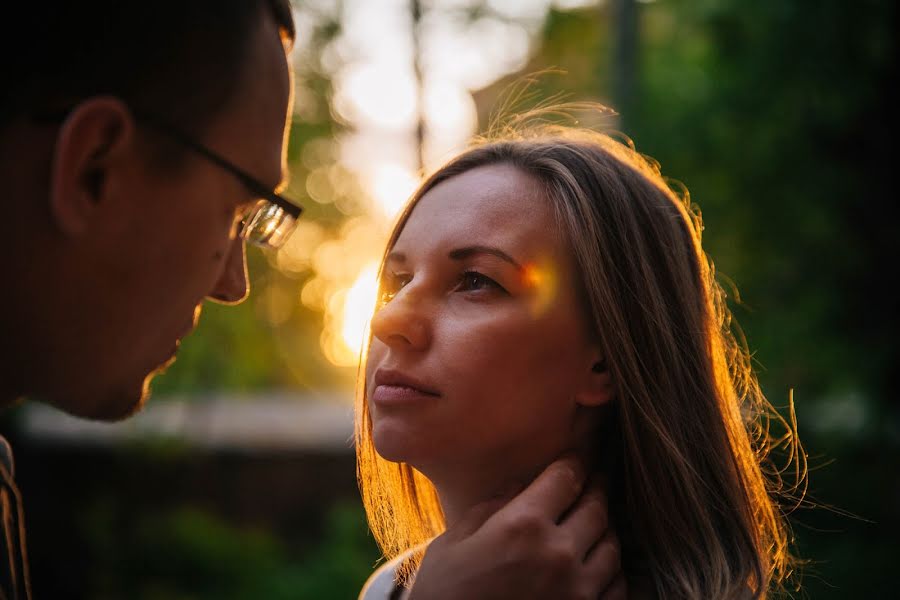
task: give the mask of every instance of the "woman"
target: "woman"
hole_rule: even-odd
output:
[[[529,480],[562,451],[576,449],[607,482],[612,516],[623,550],[623,564],[631,588],[659,598],[760,598],[780,588],[791,569],[787,523],[770,493],[778,486],[777,472],[767,475],[768,418],[779,419],[760,393],[746,350],[733,336],[723,296],[700,244],[700,215],[664,183],[656,165],[621,143],[595,132],[547,126],[473,147],[434,173],[414,196],[391,236],[381,270],[381,302],[371,323],[372,337],[361,378],[356,432],[359,480],[371,527],[387,558],[401,557],[387,568],[402,580],[413,574],[427,542],[471,507],[515,483]],[[796,451],[796,437],[786,436],[790,448]]]

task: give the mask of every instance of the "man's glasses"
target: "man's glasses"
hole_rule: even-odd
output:
[[[137,122],[151,128],[203,157],[236,177],[247,189],[258,200],[245,211],[239,223],[238,236],[242,239],[259,247],[275,249],[281,247],[294,229],[298,218],[302,212],[302,207],[270,189],[263,183],[173,125],[153,114],[131,108],[132,114]],[[58,122],[64,120],[69,111],[65,111],[33,115],[37,120]]]

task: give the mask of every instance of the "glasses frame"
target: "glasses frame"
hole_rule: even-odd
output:
[[[303,208],[280,194],[275,192],[265,184],[244,170],[173,125],[153,114],[131,108],[132,115],[138,122],[147,125],[205,158],[233,175],[255,196],[279,207],[295,220],[302,214]]]
[[[253,196],[266,201],[282,210],[295,221],[299,218],[303,211],[301,206],[273,190],[261,181],[219,154],[209,148],[163,118],[152,113],[129,106],[130,111],[135,121],[160,133],[216,165],[238,179]],[[57,111],[52,111],[34,113],[32,117],[41,122],[48,122],[57,123],[63,121],[75,107]]]

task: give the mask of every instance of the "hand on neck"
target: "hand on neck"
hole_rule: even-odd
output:
[[[484,502],[500,500],[498,508],[520,493],[552,462],[566,451],[556,451],[525,459],[498,459],[491,462],[480,461],[476,464],[455,463],[443,468],[426,468],[422,471],[434,484],[439,496],[447,527],[451,527],[471,508]],[[587,467],[591,470],[595,462],[593,449],[586,447],[575,449],[567,449],[577,453]]]

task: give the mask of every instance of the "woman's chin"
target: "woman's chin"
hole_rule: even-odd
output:
[[[392,462],[410,462],[411,453],[407,443],[393,436],[378,436],[377,434],[373,436],[374,447],[379,456],[385,460]]]
[[[432,444],[422,443],[428,441],[403,427],[398,427],[394,424],[386,423],[374,423],[372,431],[372,438],[375,449],[381,458],[391,462],[403,462],[414,466],[427,457],[428,446],[434,448]]]

